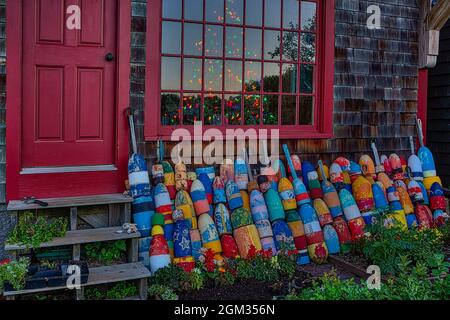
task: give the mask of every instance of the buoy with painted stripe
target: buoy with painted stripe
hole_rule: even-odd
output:
[[[433,216],[431,211],[428,206],[422,204],[418,204],[415,208],[415,215],[420,229],[427,228],[431,228],[433,225]]]
[[[326,225],[328,224],[332,224],[333,222],[333,218],[328,207],[325,202],[322,199],[318,198],[320,199],[315,199],[313,203],[313,206],[316,211],[317,215],[319,219],[319,222],[322,228]]]
[[[161,183],[160,183],[155,186],[154,191],[155,208],[157,213],[159,213],[163,214],[165,218],[166,224],[171,223],[173,222],[172,217],[172,204],[169,193],[165,185]]]
[[[422,169],[424,178],[425,177],[433,177],[437,175],[436,172],[435,164],[433,156],[431,152],[428,148],[424,147],[420,147],[418,152],[418,156],[421,162]]]
[[[198,176],[198,180],[200,180],[205,190],[205,194],[209,204],[211,205],[213,202],[213,190],[212,183],[209,177],[206,173],[200,173]]]
[[[302,162],[302,180],[305,185],[306,186],[308,191],[310,191],[308,181],[309,181],[308,176],[309,173],[313,171],[315,171],[315,170],[314,166],[308,161],[306,160]]]
[[[195,267],[195,261],[192,255],[192,247],[190,237],[189,226],[187,220],[184,219],[183,212],[180,210],[175,210],[172,215],[174,220],[175,224],[173,235],[174,247],[174,264],[189,272]]]
[[[443,190],[440,184],[436,182],[431,185],[430,192],[430,208],[432,211],[437,210],[441,210],[445,211],[446,210],[446,206],[444,194]]]
[[[239,253],[235,240],[232,235],[228,234],[225,234],[220,237],[222,248],[222,253],[225,258],[232,259],[239,257]]]
[[[225,203],[227,202],[226,197],[225,189],[225,185],[222,179],[218,176],[214,178],[213,185],[213,202],[214,204]]]
[[[306,237],[303,222],[300,217],[296,210],[291,210],[286,213],[286,221],[290,229],[292,234],[295,247],[298,251],[298,255],[297,262],[300,265],[310,264],[310,259],[308,254]]]
[[[253,224],[253,220],[250,211],[245,208],[241,207],[232,211],[231,216],[231,224],[233,229],[237,229],[244,226],[251,224]]]
[[[133,153],[130,157],[128,164],[128,178],[130,186],[130,195],[135,198],[143,196],[151,196],[151,189],[149,175],[146,162],[144,158],[140,154]]]
[[[310,191],[310,195],[311,199],[314,199],[323,198],[323,193],[320,182],[318,177],[318,173],[314,170],[309,172],[307,176],[308,180],[308,186]]]
[[[216,227],[211,217],[207,214],[201,214],[198,219],[198,224],[200,232],[202,243],[204,248],[210,249],[217,254],[222,252],[221,242],[220,241],[218,232]]]
[[[419,203],[423,203],[424,201],[424,196],[422,190],[422,189],[417,181],[411,179],[408,184],[407,189],[409,196],[411,200],[414,205]]]
[[[315,263],[320,264],[325,262],[328,256],[328,251],[324,239],[323,235],[317,215],[313,207],[309,204],[304,204],[299,208],[299,213],[304,224],[305,233],[308,246],[308,252],[310,257]]]
[[[372,159],[369,155],[365,154],[360,157],[359,162],[363,175],[369,180],[372,184],[375,179],[376,181],[376,174],[374,161]]]
[[[169,247],[167,241],[164,236],[164,232],[162,226],[158,225],[152,226],[152,233],[151,231],[152,238],[150,246],[150,253],[149,251],[150,259],[150,270],[154,275],[157,270],[169,266],[171,263],[171,257],[169,251]]]
[[[335,162],[331,164],[330,169],[330,181],[333,185],[337,191],[339,191],[345,187],[343,173],[341,168],[340,165]]]
[[[257,181],[260,191],[263,193],[267,192],[267,190],[271,189],[271,184],[266,175],[260,175],[257,177]]]
[[[162,163],[164,176],[164,184],[166,187],[169,193],[170,197],[171,200],[175,199],[176,192],[175,179],[175,174],[171,164],[167,161],[163,161]]]
[[[325,243],[329,254],[339,254],[340,252],[340,245],[338,235],[336,231],[332,225],[329,224],[324,226],[323,231]]]
[[[329,170],[328,166],[323,163],[322,164],[322,165],[325,177],[329,180],[330,175],[329,174]],[[321,183],[324,179],[322,175],[322,173],[321,169],[317,164],[316,170],[318,174],[320,182],[321,180]]]
[[[273,231],[269,220],[259,220],[254,223],[258,231],[260,238],[261,239],[269,237],[273,237]]]
[[[209,166],[205,167],[199,167],[195,169],[195,174],[196,172],[197,177],[202,173],[203,173],[207,174],[210,179],[211,183],[212,183],[216,175],[215,171],[215,167],[213,166]]]
[[[150,235],[151,227],[151,219],[155,212],[155,208],[152,196],[143,196],[135,199],[132,204],[133,220],[135,224],[137,224],[138,229],[142,237],[147,237]]]
[[[339,197],[332,183],[330,182],[325,178],[322,182],[321,184],[324,195],[324,200],[328,207],[333,218],[336,218],[343,215],[343,213],[340,202]],[[325,175],[322,161],[320,159],[318,162],[319,168],[323,178]]]
[[[205,213],[209,213],[210,211],[210,206],[206,196],[205,189],[201,181],[197,179],[192,183],[191,190],[191,196],[197,216],[200,216]]]
[[[343,188],[339,193],[340,200],[344,213],[347,222],[353,239],[355,240],[361,238],[364,234],[364,230],[365,224],[364,220],[361,215],[360,211],[353,197],[349,191]]]
[[[278,178],[277,174],[274,169],[270,166],[266,166],[268,167],[262,167],[260,171],[260,174],[267,177],[267,179],[270,184],[270,186],[273,190],[278,191]]]
[[[289,159],[292,162],[292,169],[290,165],[288,165],[287,170],[288,174],[290,174],[291,180],[292,182],[294,179],[294,173],[297,178],[302,179],[302,170],[301,161],[298,155],[295,154],[291,155],[290,155],[288,160],[287,154],[286,156],[286,160],[289,164]]]
[[[232,211],[243,206],[243,200],[241,196],[239,188],[233,180],[229,180],[226,184],[225,187],[226,194],[228,202],[228,206]]]
[[[408,166],[411,172],[411,174],[414,180],[419,181],[423,181],[424,177],[423,175],[422,166],[420,160],[417,155],[413,154],[408,158]]]
[[[217,229],[219,236],[226,234],[231,234],[232,232],[232,228],[230,216],[229,212],[225,205],[223,203],[219,203],[216,207],[214,213],[214,219]]]
[[[418,226],[418,223],[415,215],[414,214],[414,207],[408,194],[407,190],[402,186],[396,185],[396,189],[399,195],[400,202],[402,206],[405,216],[408,228],[413,228]]]
[[[295,249],[294,240],[294,238],[290,229],[287,223],[283,220],[278,220],[272,223],[272,229],[273,231],[276,248],[278,252],[282,251],[285,252],[290,251]]]
[[[280,220],[285,219],[285,215],[282,203],[280,198],[277,192],[270,188],[264,195],[265,200],[267,207],[269,215],[269,218],[272,223],[277,220]]]
[[[164,171],[162,163],[157,163],[152,165],[151,174],[152,172],[152,181],[153,185],[156,185],[160,183],[164,183]]]
[[[394,154],[390,154],[389,159],[389,163],[392,170],[391,172],[391,176],[393,180],[402,180],[403,178],[403,171],[402,164],[400,158],[397,154],[393,153]]]
[[[183,162],[179,161],[175,166],[175,186],[177,191],[182,190],[186,190],[188,189],[187,176],[187,171],[186,166]]]
[[[433,215],[433,221],[434,225],[438,227],[443,225],[447,223],[449,219],[449,215],[444,211],[440,209],[436,209],[438,210],[434,210]]]
[[[291,158],[288,148],[285,143],[283,146],[283,151],[284,151],[293,180],[292,181],[295,197],[298,206],[311,203],[308,193],[304,184],[300,178],[302,176],[297,176],[298,169],[297,171],[296,167],[300,164],[294,162]],[[300,162],[299,158],[297,162]]]
[[[372,188],[370,183],[364,176],[359,176],[352,184],[352,188],[354,197],[360,211],[366,211],[373,210],[375,205],[374,202]]]
[[[255,222],[261,220],[268,220],[269,216],[268,209],[265,202],[263,194],[258,190],[253,190],[250,195],[250,205],[251,209],[252,217]]]
[[[234,164],[233,160],[229,159],[224,159],[223,162],[220,167],[220,176],[226,184],[229,181],[234,181]]]
[[[346,171],[350,171],[350,162],[347,158],[343,157],[339,157],[334,160],[334,163],[337,163],[341,168],[343,172]]]
[[[236,242],[238,248],[239,254],[243,259],[246,259],[249,251],[252,246],[258,251],[262,249],[261,243],[258,232],[254,224],[250,224],[239,228],[233,231],[234,238]]]
[[[191,190],[192,184],[197,178],[197,174],[194,172],[187,172],[187,182],[188,188],[187,190],[190,194]]]
[[[387,215],[388,219],[386,223],[388,227],[395,223],[396,224],[401,228],[405,230],[406,230],[408,226],[404,210],[399,200],[395,200],[393,201],[389,201],[390,207],[390,213]],[[398,195],[397,191],[394,192]],[[391,187],[394,188],[395,190],[395,187]]]
[[[278,190],[280,198],[281,198],[283,207],[285,211],[290,210],[295,210],[297,207],[293,186],[289,180],[289,179],[285,178],[281,178],[281,179],[278,184]]]
[[[384,172],[390,177],[392,177],[392,169],[391,165],[387,156],[383,154],[383,155],[380,156],[380,160],[383,165],[384,169]]]
[[[343,217],[337,217],[333,222],[333,226],[337,233],[339,239],[341,252],[346,253],[350,252],[351,248],[352,239],[350,231],[348,226],[346,222]]]
[[[425,187],[429,194],[432,185],[435,183],[437,183],[442,186],[442,182],[440,178],[441,177],[435,176],[431,176],[433,177],[425,177],[423,183]]]
[[[246,190],[240,190],[240,194],[242,199],[243,205],[243,207],[249,210],[250,210],[250,206],[249,195]]]
[[[362,175],[362,171],[360,165],[357,163],[353,161],[351,161],[350,164],[350,170],[348,171],[348,175],[349,173],[351,183],[353,183],[356,179]],[[351,193],[353,191],[349,189],[348,189]],[[346,181],[345,183],[347,184]]]
[[[382,188],[379,183],[375,183],[371,185],[372,189],[372,192],[376,209],[379,215],[383,215],[389,212],[389,204],[387,200],[386,196]]]
[[[194,206],[191,198],[188,192],[184,190],[179,190],[175,198],[175,205],[176,209],[181,210],[183,213],[184,217],[188,223],[190,229],[196,229],[197,227],[197,221]]]
[[[287,178],[286,169],[281,159],[276,159],[273,165],[274,171],[275,171],[277,175],[278,181],[282,178]]]
[[[194,258],[195,261],[199,261],[199,260],[202,255],[202,243],[201,239],[200,230],[198,229],[191,229],[190,231],[190,235],[192,250],[192,254]]]
[[[246,190],[248,185],[249,179],[247,171],[247,166],[245,160],[238,158],[235,160],[234,167],[234,178],[235,182],[240,190]]]

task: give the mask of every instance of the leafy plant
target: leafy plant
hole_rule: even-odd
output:
[[[15,290],[22,290],[25,286],[26,278],[28,273],[29,259],[27,258],[20,258],[19,260],[9,261],[4,261],[6,262],[0,265],[0,287],[3,288],[5,282],[9,282]]]
[[[89,300],[98,300],[109,299],[118,300],[123,299],[127,297],[133,296],[137,294],[137,290],[136,286],[132,283],[121,282],[115,285],[106,291],[102,291],[97,288],[87,288],[85,291],[85,297]]]
[[[41,243],[50,241],[56,237],[61,237],[65,236],[68,226],[68,222],[67,218],[58,218],[51,222],[47,222],[45,218],[36,214],[29,212],[27,212],[20,215],[17,225],[15,226],[6,242],[9,243],[25,245],[28,248],[38,248],[41,244]]]
[[[190,289],[190,283],[189,285],[190,277],[188,273],[187,273],[181,268],[172,264],[164,268],[157,270],[154,275],[150,280],[152,284],[163,285],[173,290],[179,290],[181,291]]]
[[[115,241],[103,242],[87,244],[85,247],[86,252],[86,256],[91,260],[95,260],[107,264],[111,263],[120,259],[126,251],[126,245],[125,240]]]
[[[192,290],[199,290],[203,288],[204,284],[204,277],[200,269],[196,268],[195,268],[188,274],[190,286]]]
[[[148,292],[150,296],[154,296],[158,297],[162,300],[178,300],[178,296],[170,287],[163,285],[158,284],[154,284],[149,287]]]

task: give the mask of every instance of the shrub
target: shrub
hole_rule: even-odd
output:
[[[87,244],[85,248],[88,259],[97,261],[108,264],[120,259],[126,251],[126,244],[125,240],[117,240],[119,241],[102,242]]]
[[[5,282],[9,282],[15,290],[20,290],[25,287],[26,279],[28,273],[29,259],[25,258],[21,258],[18,260],[10,261],[6,261],[0,265],[0,288],[3,288]]]
[[[154,284],[149,287],[148,292],[150,296],[154,296],[158,297],[162,300],[178,300],[178,295],[169,287],[164,285]]]

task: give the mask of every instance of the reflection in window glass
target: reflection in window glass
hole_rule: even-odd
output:
[[[281,125],[295,125],[296,117],[296,96],[294,95],[284,95],[286,96],[282,96],[282,105],[281,109],[282,117]]]
[[[260,91],[261,85],[261,63],[259,62],[247,62],[249,61],[245,62],[245,67],[244,80],[245,78],[244,87],[244,91],[249,92],[251,92]]]
[[[205,55],[208,56],[223,57],[223,27],[214,25],[206,25],[205,30]]]
[[[279,68],[279,64],[275,63],[264,63],[264,68],[263,87],[263,91],[266,92],[279,92],[279,76],[280,72]]]
[[[253,0],[249,1],[246,1],[246,24],[249,25],[258,26],[262,26],[262,18],[263,0]]]
[[[261,99],[260,95],[245,95],[244,98],[244,124],[247,125],[259,125],[260,123],[260,117]]]
[[[314,84],[313,86],[314,80],[313,82],[314,76],[314,66],[312,65],[301,65],[300,70],[300,92],[303,93],[312,93],[314,90]]]
[[[231,95],[227,94],[229,95],[225,95],[224,99],[225,120],[225,124],[232,125],[240,125],[241,123],[241,103],[242,99],[241,95]]]
[[[194,55],[198,56],[202,55],[202,32],[203,28],[202,24],[186,23],[184,25],[184,55]]]
[[[205,125],[221,125],[221,105],[222,103],[221,94],[209,94],[204,97],[204,121]]]
[[[263,123],[266,125],[277,125],[278,123],[278,95],[265,95],[263,98]]]
[[[301,29],[304,30],[313,31],[315,30],[316,20],[316,3],[312,2],[302,1],[301,8]]]
[[[166,57],[161,57],[161,90],[180,90],[181,67],[181,63],[180,58]]]
[[[283,55],[282,59],[286,61],[297,61],[298,59],[298,33],[296,32],[284,32],[283,35]]]
[[[163,0],[163,12],[162,14],[163,18],[180,19],[181,19],[182,9],[181,11],[182,4],[182,0]]]
[[[302,62],[311,62],[311,63],[315,62],[316,47],[315,46],[315,35],[310,33],[302,33],[301,36],[301,40],[300,57]]]
[[[222,60],[205,59],[204,68],[205,68],[204,77],[204,90],[209,92],[214,91],[222,91],[222,78],[223,64]]]
[[[245,45],[245,57],[251,59],[261,59],[262,45],[262,31],[261,29],[257,29],[247,28],[245,32],[246,32],[245,37],[246,44]]]
[[[181,54],[181,23],[175,22],[164,21],[162,24],[162,53],[173,54]]]
[[[233,27],[227,27],[226,30],[226,57],[242,58],[243,42],[243,28]]]
[[[298,29],[298,21],[299,7],[298,5],[299,1],[297,0],[284,0],[283,3],[283,28],[290,29]]]
[[[280,31],[266,30],[264,32],[264,59],[271,60],[279,60],[280,56]]]
[[[244,17],[243,10],[243,0],[226,0],[226,23],[238,24],[242,24],[243,22],[243,15]]]
[[[280,28],[281,24],[281,0],[265,0],[265,5],[264,24],[267,28],[268,27]]]
[[[203,0],[185,0],[184,3],[184,19],[187,20],[191,20],[202,21],[203,19]]]
[[[206,21],[215,22],[223,22],[224,18],[224,5],[223,0],[205,0],[205,9]]]
[[[240,61],[232,61],[230,60],[225,62],[225,91],[241,91],[242,89],[242,62]]]
[[[299,111],[299,124],[302,125],[313,125],[313,97],[311,96],[300,96]]]
[[[177,93],[161,93],[161,125],[179,125],[179,112],[178,114],[180,103],[180,95]]]
[[[186,125],[193,125],[195,121],[200,121],[200,115],[201,97],[200,95],[192,94],[185,94],[183,97],[183,124]]]
[[[298,80],[297,71],[298,65],[294,64],[284,64],[282,70],[282,88],[284,93],[296,93],[297,91],[297,78]]]
[[[202,63],[200,59],[186,58],[188,59],[184,59],[183,82],[183,90],[201,90],[202,84]]]

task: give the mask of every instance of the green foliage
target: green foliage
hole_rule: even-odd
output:
[[[148,292],[150,296],[154,296],[158,297],[162,300],[178,300],[178,295],[169,287],[164,285],[158,284],[154,284],[149,287]]]
[[[125,240],[120,240],[118,241],[102,242],[87,244],[85,248],[88,259],[97,261],[108,264],[120,259],[126,251],[126,245]]]
[[[169,288],[173,290],[179,291],[188,290],[190,289],[190,277],[188,273],[187,273],[181,268],[172,264],[164,268],[157,270],[154,275],[151,279],[151,284],[162,285]]]
[[[25,286],[26,278],[28,273],[29,259],[25,258],[21,258],[18,260],[11,261],[0,265],[0,288],[3,288],[5,282],[9,282],[15,290],[22,290]]]
[[[203,288],[204,284],[204,277],[200,269],[196,268],[193,271],[188,274],[190,287],[193,290],[199,290]]]
[[[102,291],[97,288],[85,288],[85,296],[87,300],[96,300],[111,299],[118,300],[137,295],[137,289],[135,285],[131,283],[121,282],[112,287],[106,291]]]
[[[12,231],[7,241],[8,243],[25,245],[28,248],[38,248],[41,243],[50,241],[56,237],[61,237],[65,236],[68,226],[68,222],[67,218],[58,218],[51,222],[47,222],[45,218],[31,212],[27,212],[20,215],[18,222],[14,229]]]

